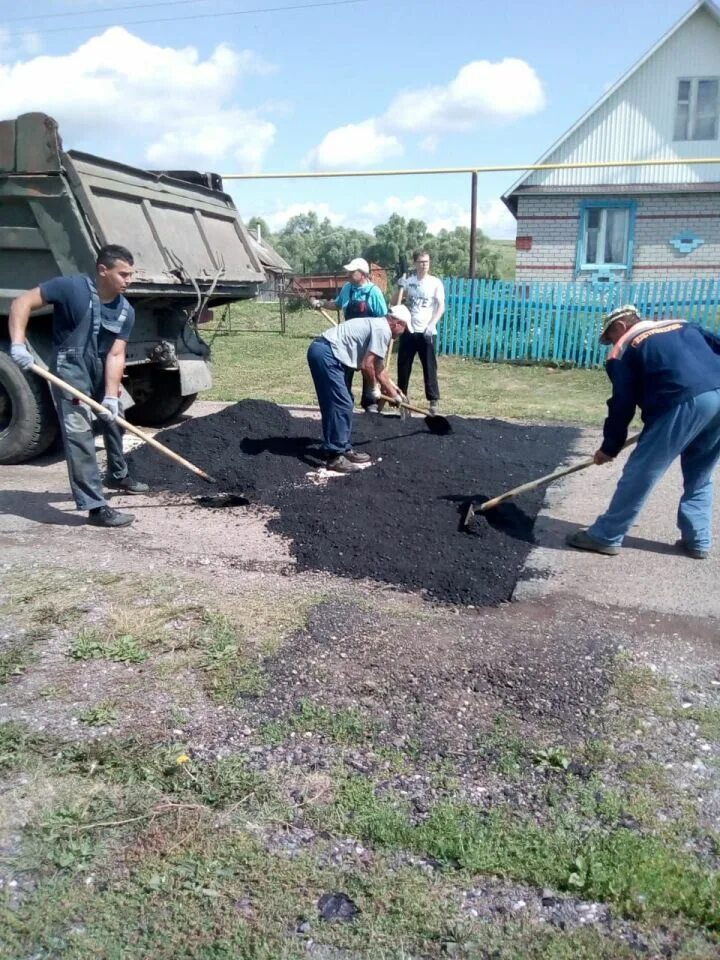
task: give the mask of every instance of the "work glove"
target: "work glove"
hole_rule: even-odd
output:
[[[35,363],[35,359],[33,355],[29,350],[25,344],[12,344],[10,350],[10,354],[13,361],[23,370],[27,370]]]
[[[105,422],[114,422],[119,414],[119,397],[105,396],[102,402],[102,407],[104,408],[104,412],[97,410],[97,416]]]
[[[431,343],[436,334],[436,327],[433,325],[429,325],[424,332],[424,337],[426,341]]]
[[[309,305],[314,309],[319,310],[322,306],[322,300],[315,298],[310,298]]]

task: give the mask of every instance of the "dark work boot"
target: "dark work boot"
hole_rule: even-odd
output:
[[[105,485],[107,488],[134,495],[139,494],[144,494],[149,492],[149,485],[136,480],[129,475],[119,480],[115,480],[108,476],[105,481]]]
[[[362,464],[369,463],[371,460],[370,454],[363,452],[358,452],[351,448],[342,455],[351,463],[356,464]]]
[[[88,524],[100,527],[110,528],[123,527],[127,526],[133,523],[135,518],[133,515],[116,511],[107,505],[89,510]]]
[[[326,468],[331,471],[339,473],[350,473],[358,471],[361,469],[360,465],[352,462],[343,454],[339,454],[339,455],[332,457],[327,461]]]

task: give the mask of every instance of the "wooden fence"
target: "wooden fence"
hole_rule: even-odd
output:
[[[492,361],[553,362],[584,367],[595,367],[603,364],[608,350],[597,342],[603,316],[614,307],[627,303],[634,304],[647,320],[675,317],[698,323],[715,331],[720,327],[720,280],[621,282],[608,284],[543,282],[533,283],[445,278],[446,314],[438,329],[438,353],[470,357]]]

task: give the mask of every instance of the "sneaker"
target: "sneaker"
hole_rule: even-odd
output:
[[[326,465],[326,468],[331,471],[341,473],[349,473],[358,471],[362,468],[358,464],[351,461],[344,455],[340,454],[329,459]]]
[[[440,410],[439,405],[439,401],[431,401],[429,405],[429,416],[435,416],[439,415]]]
[[[373,403],[367,405],[364,410],[365,413],[372,414],[379,414],[380,412],[379,407],[377,403]]]
[[[148,485],[134,479],[129,475],[119,480],[115,480],[111,478],[107,478],[104,485],[108,488],[129,494],[135,495],[148,493],[150,489]]]
[[[707,559],[709,555],[709,550],[696,547],[681,539],[675,543],[676,548],[683,552],[691,558],[700,560]]]
[[[566,543],[575,548],[590,551],[609,556],[614,556],[619,554],[621,549],[619,546],[608,545],[597,540],[588,534],[587,530],[582,529],[572,534],[569,534],[566,538]]]
[[[355,451],[351,448],[345,452],[343,456],[353,464],[360,464],[369,463],[371,459],[370,455],[364,452],[359,452]]]
[[[89,510],[88,521],[90,525],[101,527],[111,528],[127,526],[133,523],[135,518],[133,515],[117,511],[106,505]]]

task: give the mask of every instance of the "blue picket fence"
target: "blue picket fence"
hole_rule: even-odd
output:
[[[720,329],[720,280],[621,282],[598,285],[588,282],[517,282],[445,278],[446,312],[438,332],[438,353],[496,361],[554,362],[593,368],[603,364],[608,350],[597,343],[603,315],[615,307],[627,303],[635,304],[642,316],[651,319],[675,317],[698,323],[713,330]]]

